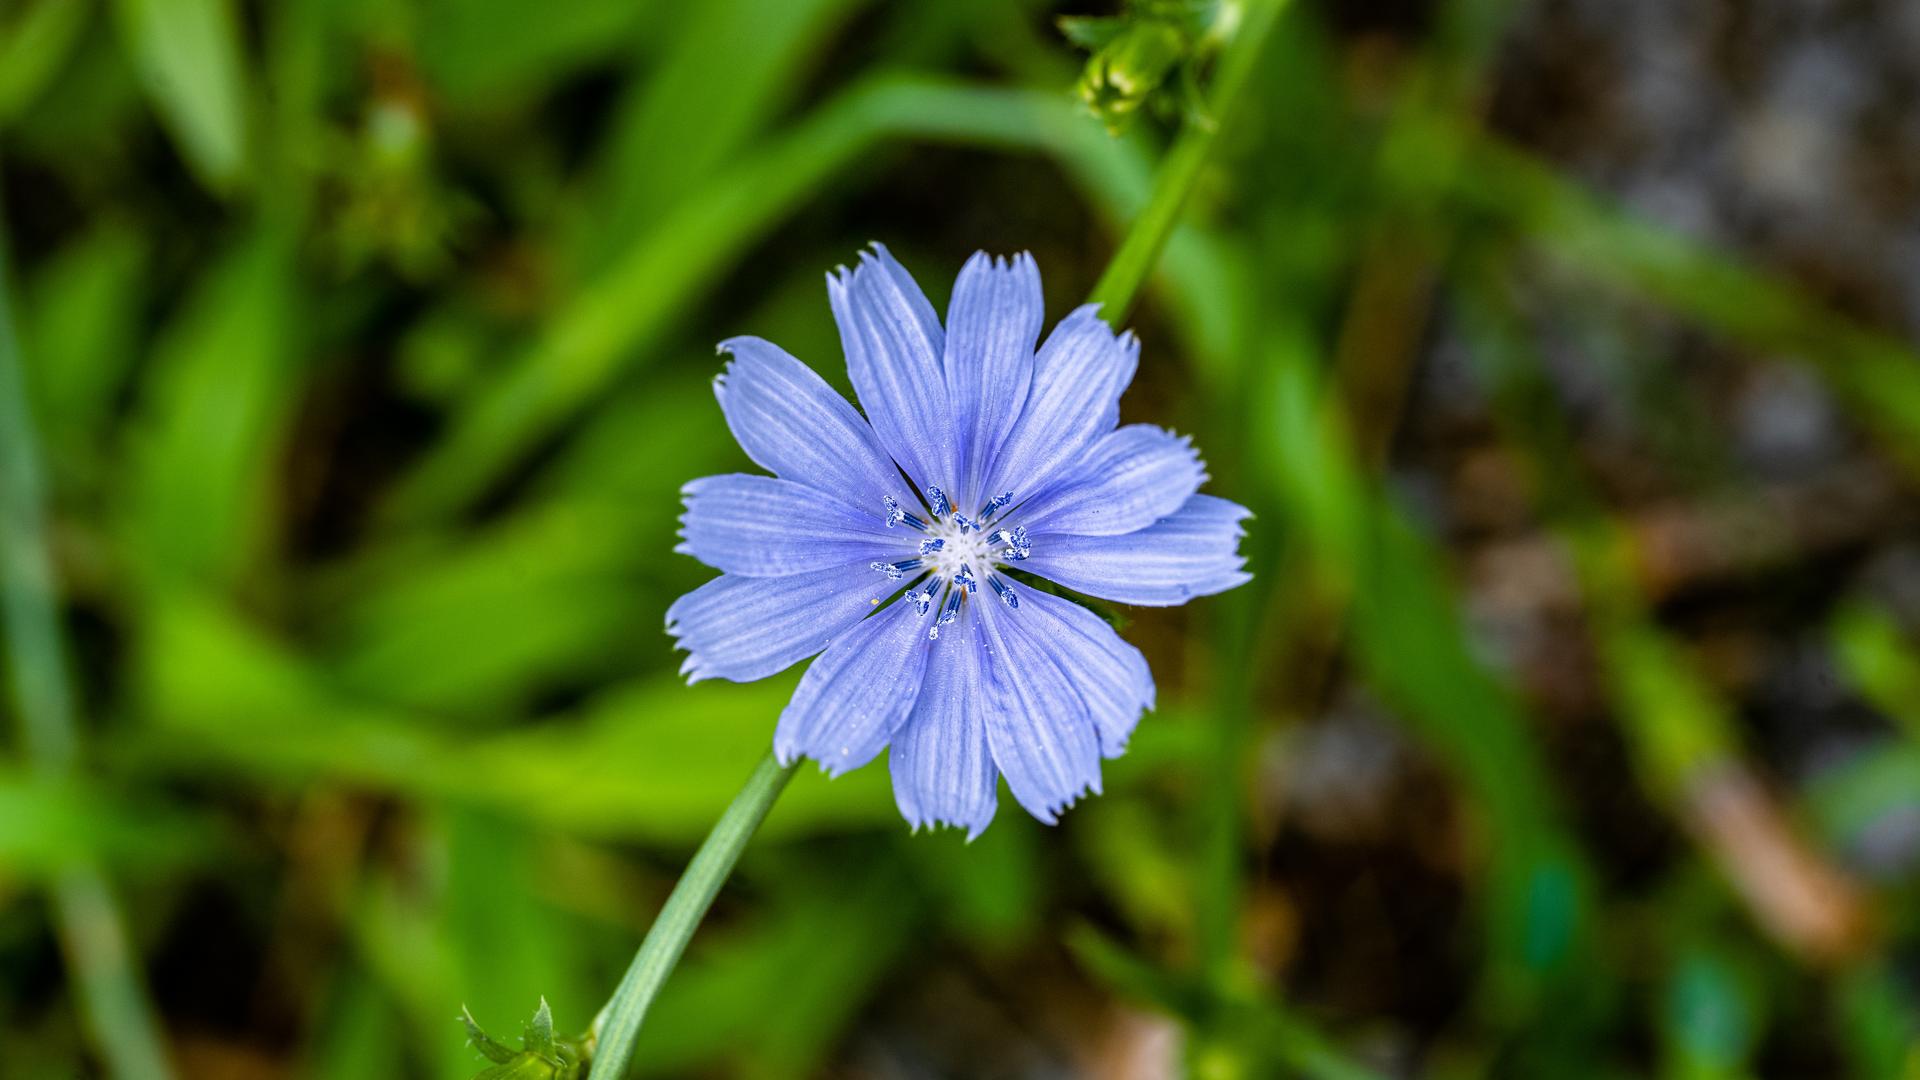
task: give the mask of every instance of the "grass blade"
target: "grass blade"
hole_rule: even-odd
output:
[[[237,12],[231,0],[118,0],[120,30],[156,108],[203,184],[220,194],[236,189],[246,166],[246,101]]]
[[[13,320],[4,251],[0,251],[0,625],[4,625],[12,701],[22,724],[22,740],[34,772],[47,777],[61,777],[73,771],[78,758],[78,734],[57,604],[53,563],[47,543],[41,464],[26,394],[24,371]],[[167,1077],[170,1073],[140,979],[129,963],[132,953],[110,885],[96,865],[84,858],[56,879],[53,889],[54,906],[70,969],[99,1050],[115,1076],[137,1080]]]

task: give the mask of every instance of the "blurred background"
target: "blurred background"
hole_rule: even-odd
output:
[[[1251,586],[1178,609],[1118,613],[1160,679],[1160,703],[1096,797],[1047,829],[1007,800],[983,839],[907,834],[878,764],[835,782],[803,770],[756,839],[643,1031],[639,1071],[654,1076],[1920,1077],[1920,60],[1920,7],[1906,0],[1294,0],[1284,11],[1130,322],[1145,344],[1124,417],[1194,433],[1219,493],[1251,506]],[[684,480],[747,468],[709,393],[721,337],[765,335],[846,385],[822,275],[873,238],[888,243],[941,307],[969,252],[1032,250],[1056,319],[1087,294],[1135,215],[1210,69],[1204,40],[1133,53],[1152,100],[1075,99],[1087,54],[1055,20],[1114,7],[983,0],[708,0],[696,5],[567,0],[0,0],[0,197],[10,269],[0,301],[19,343],[0,391],[10,721],[0,737],[0,1078],[186,1077],[469,1077],[484,1068],[456,1017],[512,1037],[544,994],[563,1033],[586,1029],[697,842],[761,756],[797,672],[749,686],[680,683],[662,611],[712,572],[671,551]]]

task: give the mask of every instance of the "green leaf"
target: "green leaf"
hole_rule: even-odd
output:
[[[505,1063],[510,1061],[516,1056],[516,1052],[490,1037],[479,1025],[467,1008],[463,1006],[461,1012],[461,1020],[467,1032],[469,1042],[486,1058],[496,1063]],[[544,1008],[544,997],[542,1003]]]
[[[584,264],[601,266],[701,184],[719,174],[786,103],[818,57],[818,46],[857,5],[857,0],[708,0],[678,7],[668,24],[659,63],[622,102],[599,166],[591,212],[579,214],[573,228]]]
[[[130,367],[138,359],[137,334],[149,290],[147,241],[132,223],[109,219],[61,250],[28,283],[24,333],[30,385],[37,416],[54,465],[56,486],[93,477],[105,463],[110,443],[107,429]]]
[[[1905,728],[1910,738],[1920,744],[1920,658],[1894,617],[1883,607],[1862,600],[1845,605],[1834,618],[1831,628],[1832,643],[1845,676],[1867,700]]]
[[[1055,20],[1064,37],[1072,44],[1083,49],[1094,50],[1100,49],[1115,39],[1126,27],[1129,21],[1119,16],[1064,16]]]
[[[493,1039],[481,1029],[468,1010],[463,1007],[461,1019],[467,1031],[469,1043],[495,1065],[478,1073],[474,1080],[576,1080],[579,1069],[577,1049],[569,1044],[564,1046],[555,1039],[551,1009],[543,996],[535,1013],[523,1028],[522,1050],[515,1051]]]
[[[271,537],[275,453],[291,415],[298,385],[293,369],[296,341],[294,276],[289,240],[274,229],[263,227],[245,238],[209,270],[158,339],[146,368],[148,380],[130,438],[124,509],[128,516],[128,547],[153,582],[189,582],[220,587],[231,584],[263,554]]]
[[[8,19],[0,17],[0,129],[33,105],[40,94],[67,61],[91,15],[92,4],[85,0],[40,0]]]
[[[342,694],[307,660],[226,609],[201,597],[171,596],[153,608],[137,665],[154,726],[139,740],[128,739],[123,749],[148,766],[204,775],[238,772],[255,781],[303,786],[327,776],[415,798],[443,799],[594,836],[689,844],[698,840],[737,790],[741,762],[766,748],[770,719],[792,695],[792,675],[743,686],[714,681],[689,688],[673,675],[647,677],[614,687],[572,717],[485,737],[446,732],[419,717]],[[831,781],[815,770],[802,775],[767,825],[769,835],[806,834],[897,820],[883,770],[865,769]]]
[[[409,8],[418,12],[418,47],[423,65],[448,104],[466,111],[502,111],[539,94],[545,87],[588,64],[628,48],[647,34],[651,23],[668,21],[653,16],[678,9],[646,4],[605,3],[600,0],[549,0],[534,5],[518,0],[426,0]]]
[[[238,187],[247,163],[247,94],[240,48],[238,20],[233,0],[116,0],[120,29],[149,96],[191,166],[210,189],[227,194]]]
[[[96,786],[0,769],[0,864],[9,876],[34,881],[52,881],[62,872],[97,859],[118,867],[152,867],[179,863],[206,852],[216,834],[210,824],[166,805],[132,800]]]
[[[543,995],[535,1013],[526,1026],[524,1036],[524,1045],[529,1051],[551,1057],[556,1057],[558,1053],[555,1044],[551,1008]]]

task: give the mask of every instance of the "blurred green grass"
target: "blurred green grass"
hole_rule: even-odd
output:
[[[943,306],[952,271],[973,247],[1035,250],[1055,314],[1087,292],[1145,198],[1170,140],[1151,122],[1113,139],[1067,96],[1078,61],[1034,3],[719,0],[700,6],[193,0],[30,1],[0,11],[0,156],[27,394],[45,466],[49,519],[86,747],[78,776],[49,783],[10,761],[0,788],[0,1041],[27,1075],[91,1075],[121,1032],[83,1034],[71,982],[43,960],[54,932],[43,901],[76,858],[108,867],[180,1073],[212,1075],[243,1050],[261,1075],[466,1077],[480,1068],[452,1019],[462,1003],[498,1032],[548,997],[563,1029],[582,1027],[611,988],[681,862],[760,755],[792,682],[682,687],[660,616],[704,571],[670,552],[682,481],[748,466],[711,405],[712,341],[739,332],[773,337],[843,383],[819,277],[869,238],[886,239]],[[1128,413],[1196,434],[1219,491],[1254,507],[1253,586],[1178,614],[1138,613],[1128,631],[1154,658],[1162,700],[1101,797],[1049,832],[1007,807],[982,842],[903,835],[881,771],[796,778],[642,1037],[647,1074],[813,1075],[827,1069],[878,997],[953,955],[991,965],[1073,949],[1083,989],[1173,1014],[1202,1075],[1357,1074],[1374,1021],[1299,1001],[1250,941],[1271,904],[1263,765],[1281,732],[1318,714],[1334,671],[1348,673],[1439,762],[1466,811],[1457,999],[1418,1075],[1752,1075],[1772,1032],[1821,1011],[1819,1042],[1863,1077],[1915,1068],[1913,985],[1889,957],[1913,946],[1915,878],[1854,882],[1830,865],[1914,801],[1916,646],[1871,596],[1833,619],[1832,646],[1862,697],[1900,723],[1836,780],[1760,797],[1760,848],[1720,824],[1726,777],[1758,772],[1731,712],[1639,591],[1628,538],[1583,477],[1525,333],[1529,307],[1574,307],[1586,288],[1633,296],[1732,344],[1793,357],[1835,390],[1890,461],[1911,470],[1920,429],[1920,356],[1752,266],[1624,214],[1492,133],[1475,114],[1508,6],[1460,1],[1386,71],[1385,98],[1352,92],[1343,48],[1314,8],[1291,7],[1151,283],[1140,323],[1148,349]],[[1507,447],[1540,477],[1538,514],[1573,561],[1613,720],[1647,797],[1690,841],[1650,888],[1623,892],[1550,758],[1533,702],[1474,637],[1446,545],[1381,475],[1423,326],[1440,302],[1464,312]],[[167,962],[235,903],[247,918],[205,972]],[[1832,878],[1807,930],[1772,892]],[[1783,885],[1750,869],[1770,857],[1801,868]]]

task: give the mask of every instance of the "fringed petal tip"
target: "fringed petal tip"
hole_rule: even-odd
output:
[[[774,751],[776,761],[783,767],[791,767],[803,761],[812,761],[820,772],[830,780],[834,780],[869,763],[873,757],[856,757],[851,747],[843,748],[840,755],[820,754],[795,744],[799,741],[792,737],[782,738],[775,736]]]
[[[858,264],[852,267],[844,263],[838,264],[825,275],[829,289],[844,289],[850,286],[859,272],[872,268],[889,273],[898,267],[904,274],[905,270],[882,241],[870,239],[864,248],[858,251]]]
[[[1033,274],[1037,280],[1038,271],[1037,263],[1029,251],[1024,250],[1007,255],[992,254],[981,248],[975,251],[963,266],[962,273],[984,262],[987,268],[997,273],[1005,274],[1017,271],[1023,274]]]
[[[1058,323],[1054,332],[1071,325],[1083,324],[1092,321],[1101,321],[1099,315],[1103,305],[1096,301],[1082,304],[1073,309],[1069,314]]]
[[[697,656],[689,652],[678,669],[678,673],[689,687],[718,676],[712,672],[701,665]],[[686,647],[676,644],[675,650],[680,651]]]
[[[933,817],[914,817],[903,814],[903,818],[909,826],[910,835],[917,836],[923,829],[930,833],[946,830],[965,830],[964,842],[970,845],[984,834],[994,815],[995,807],[989,806],[984,817],[980,821],[950,820]]]
[[[1103,793],[1100,778],[1096,775],[1089,783],[1058,801],[1039,807],[1023,805],[1034,818],[1049,826],[1056,826],[1059,822],[1059,817],[1072,808],[1082,799],[1090,795],[1097,796]]]
[[[836,760],[834,756],[819,754],[796,744],[798,740],[790,736],[786,738],[776,737],[774,747],[776,761],[783,767],[792,767],[809,760],[830,780],[836,779],[866,763],[870,758],[852,762]],[[853,753],[850,747],[842,752],[850,757]]]

